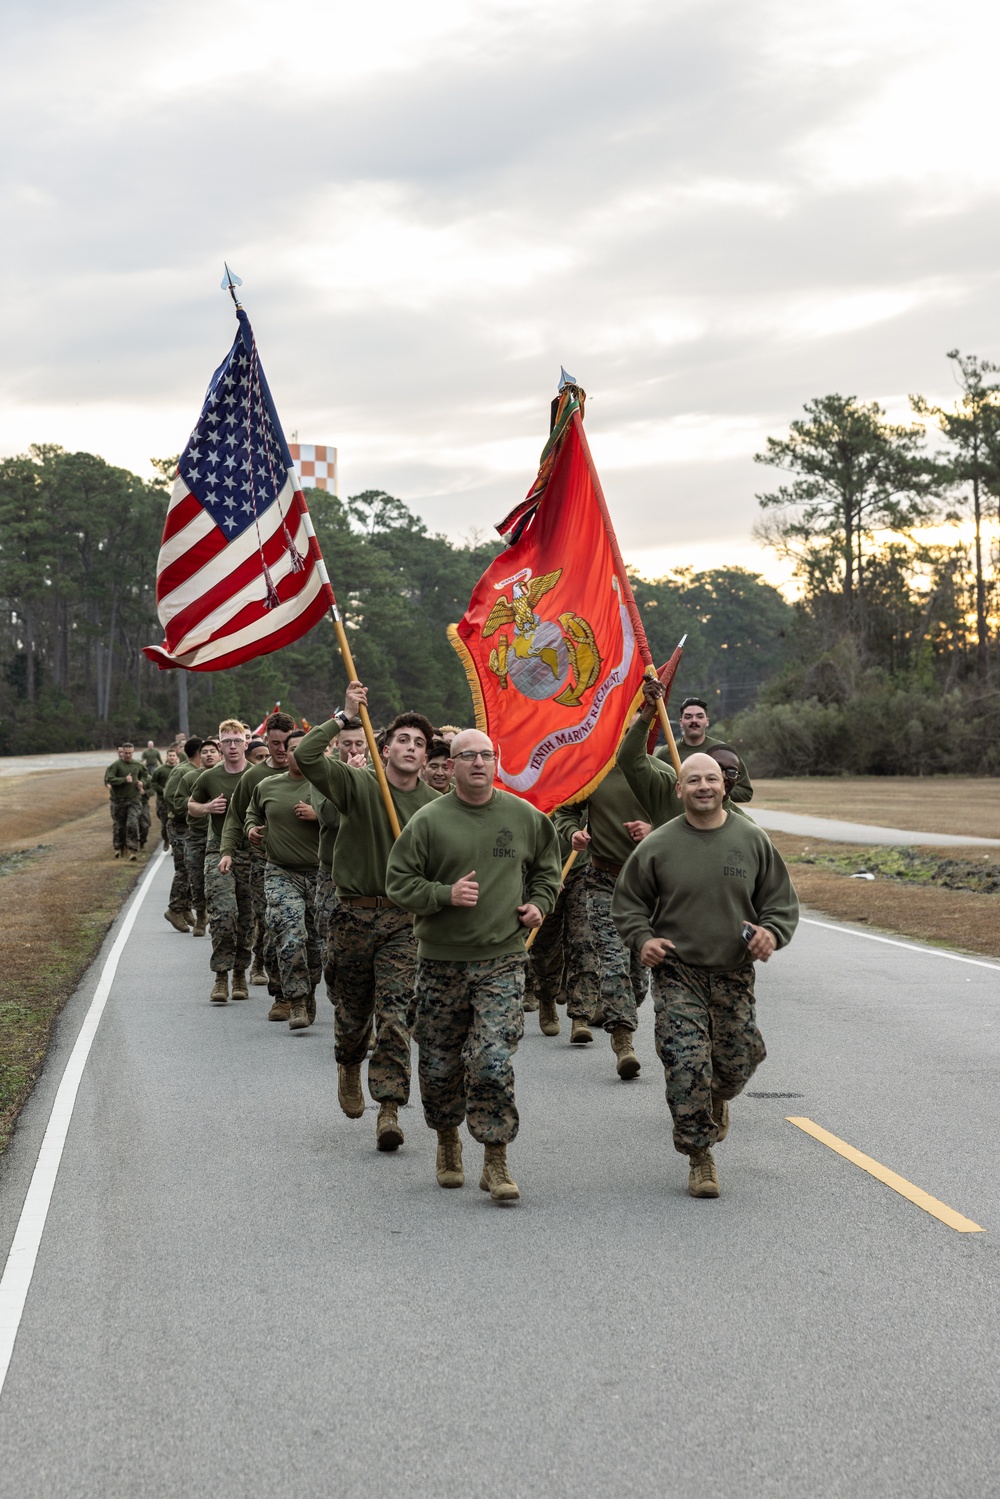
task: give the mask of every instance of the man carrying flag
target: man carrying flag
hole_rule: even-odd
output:
[[[377,1037],[368,1069],[369,1091],[380,1106],[376,1126],[376,1148],[394,1152],[404,1142],[397,1109],[408,1101],[410,1085],[410,1031],[408,1017],[417,963],[411,916],[386,896],[386,866],[393,843],[393,832],[374,773],[327,756],[328,744],[367,704],[367,689],[357,679],[348,683],[344,708],[300,739],[295,752],[298,769],[341,814],[334,850],[332,872],[339,899],[330,922],[335,992],[335,1038],[339,1104],[348,1118],[360,1118],[366,1109],[360,1076],[374,1018]],[[430,721],[420,713],[405,711],[388,724],[383,752],[392,805],[400,828],[420,808],[440,798],[419,776],[434,735]]]

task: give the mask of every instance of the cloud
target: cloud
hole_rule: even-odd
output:
[[[997,175],[986,117],[988,50],[977,43],[976,0],[961,27],[924,0],[844,1],[820,11],[784,0],[578,2],[571,13],[514,0],[368,8],[336,3],[167,0],[153,8],[99,0],[86,9],[56,1],[11,9],[0,77],[0,125],[9,144],[1,174],[0,305],[6,332],[0,387],[5,452],[39,439],[89,448],[134,468],[183,444],[210,374],[233,337],[231,309],[218,289],[223,257],[237,270],[285,427],[340,447],[344,489],[389,488],[449,535],[487,528],[530,483],[561,362],[589,389],[588,428],[623,537],[631,547],[747,545],[760,478],[751,455],[812,397],[833,389],[903,405],[908,389],[949,398],[948,347],[1000,355],[994,259]]]

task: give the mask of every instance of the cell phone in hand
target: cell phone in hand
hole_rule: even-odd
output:
[[[754,925],[746,921],[742,927],[741,933],[742,939],[745,943],[749,943],[755,935],[756,929]]]

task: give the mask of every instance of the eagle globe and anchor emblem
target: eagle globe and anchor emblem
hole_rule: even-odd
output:
[[[508,626],[514,626],[511,634],[504,629],[489,656],[489,668],[496,676],[502,691],[510,684],[525,697],[538,701],[551,699],[563,706],[577,708],[586,692],[598,681],[602,663],[593,629],[587,621],[571,610],[558,615],[558,621],[542,619],[536,611],[541,598],[561,579],[562,568],[533,578],[530,568],[524,568],[493,586],[497,590],[511,586],[510,600],[504,593],[494,604],[482,628],[483,639]]]

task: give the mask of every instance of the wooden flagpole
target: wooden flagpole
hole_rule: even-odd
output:
[[[566,878],[578,855],[579,850],[573,849],[569,855],[563,867],[561,877],[561,884],[565,882]],[[531,947],[538,933],[541,929],[541,925],[532,930],[527,937],[525,944],[526,953]]]

